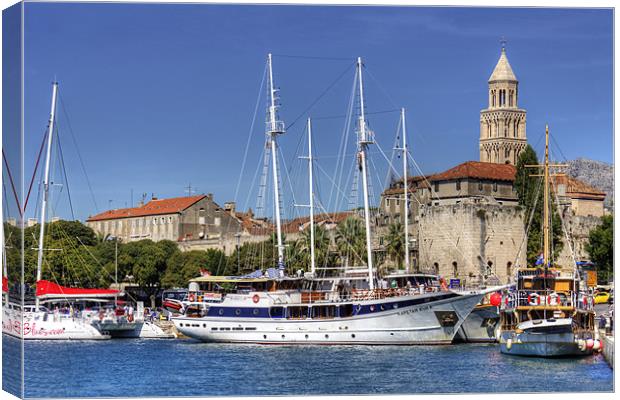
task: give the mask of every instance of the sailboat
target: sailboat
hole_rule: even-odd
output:
[[[78,315],[72,307],[63,312],[56,308],[53,312],[40,303],[57,301],[67,303],[70,297],[77,296],[94,298],[107,297],[113,297],[118,291],[103,289],[72,289],[63,287],[42,279],[42,270],[44,245],[46,214],[48,206],[50,179],[50,167],[58,87],[58,83],[54,82],[52,86],[52,102],[47,134],[47,142],[44,177],[42,184],[43,190],[41,209],[37,264],[37,287],[34,305],[16,303],[9,300],[3,304],[3,333],[23,339],[30,340],[91,340],[110,339],[109,335],[102,333],[91,325],[89,321]]]
[[[545,135],[545,153],[544,164],[531,167],[543,168],[544,201],[543,212],[543,251],[540,265],[528,268],[519,268],[516,272],[516,289],[505,295],[500,308],[500,317],[501,331],[499,339],[501,353],[513,355],[544,357],[580,356],[588,355],[599,349],[601,345],[595,331],[593,295],[588,290],[584,277],[576,264],[569,274],[553,264],[551,260],[550,242],[551,238],[550,225],[551,210],[550,205],[550,176],[549,168],[558,166],[549,164],[549,130],[547,125]]]
[[[360,111],[357,121],[357,163],[362,177],[367,259],[367,268],[348,269],[338,275],[317,277],[312,242],[310,271],[303,277],[289,277],[284,274],[284,256],[280,223],[276,138],[284,132],[284,123],[278,119],[272,68],[271,53],[267,58],[269,93],[267,136],[271,147],[278,254],[278,268],[241,277],[219,276],[203,276],[190,280],[188,301],[184,302],[179,315],[171,317],[175,327],[184,335],[206,342],[280,344],[449,344],[465,319],[486,292],[455,292],[439,286],[435,276],[399,276],[401,282],[398,288],[378,288],[376,271],[373,266],[367,164],[367,147],[374,142],[374,133],[368,129],[365,113],[361,57],[357,59],[356,74]],[[312,187],[311,171],[309,175],[310,195],[311,243],[314,239]],[[311,121],[308,121],[309,149],[309,170],[312,171]]]

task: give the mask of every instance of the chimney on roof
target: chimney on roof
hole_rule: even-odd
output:
[[[155,193],[152,193],[152,197],[151,200],[157,200],[157,197],[153,194]]]
[[[206,196],[207,200],[212,201],[213,201],[213,195],[212,193],[208,193]]]
[[[233,215],[235,215],[236,207],[236,202],[232,201],[230,202],[228,202],[224,203],[224,210],[228,212]]]

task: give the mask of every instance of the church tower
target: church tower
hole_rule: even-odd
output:
[[[495,163],[509,163],[515,165],[521,152],[525,149],[527,144],[526,133],[526,110],[518,108],[518,81],[507,59],[505,46],[502,46],[501,55],[489,80],[488,108],[481,111],[480,116],[480,161]]]

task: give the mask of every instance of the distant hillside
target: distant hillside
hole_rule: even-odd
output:
[[[614,181],[613,166],[614,165],[598,161],[583,158],[579,158],[568,162],[567,174],[588,184],[598,189],[603,191],[607,194],[605,202],[606,206],[613,206],[614,186]]]

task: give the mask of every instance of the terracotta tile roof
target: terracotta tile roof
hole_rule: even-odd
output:
[[[206,195],[197,195],[195,196],[181,197],[165,199],[155,199],[142,206],[138,207],[118,209],[105,211],[99,214],[92,216],[87,219],[89,222],[124,218],[177,213],[182,211],[206,197]]]
[[[314,215],[315,224],[330,223],[335,223],[337,224],[349,217],[356,214],[354,211],[343,211],[345,212],[327,213],[323,213]],[[305,216],[286,221],[283,225],[282,230],[286,233],[296,233],[301,231],[299,230],[304,230],[309,224],[310,220],[310,216]]]
[[[411,193],[415,192],[419,188],[430,188],[429,183],[431,179],[434,175],[422,176],[421,174],[416,176],[412,176],[407,178],[409,185],[409,192]],[[391,184],[389,188],[384,191],[383,195],[403,194],[402,179],[399,179]]]
[[[458,165],[442,173],[434,175],[429,181],[441,181],[466,178],[483,179],[505,181],[513,182],[516,174],[516,167],[510,164],[504,164],[490,163],[473,161],[469,161]]]
[[[273,224],[265,219],[258,218],[254,218],[254,215],[251,209],[247,212],[234,212],[234,216],[239,220],[240,220],[244,231],[245,231],[253,235],[267,235],[275,231]]]
[[[566,175],[554,177],[553,180],[554,186],[561,185],[565,185],[565,192],[567,197],[574,198],[580,198],[598,200],[603,201],[606,195],[606,193],[591,186],[580,180]]]

